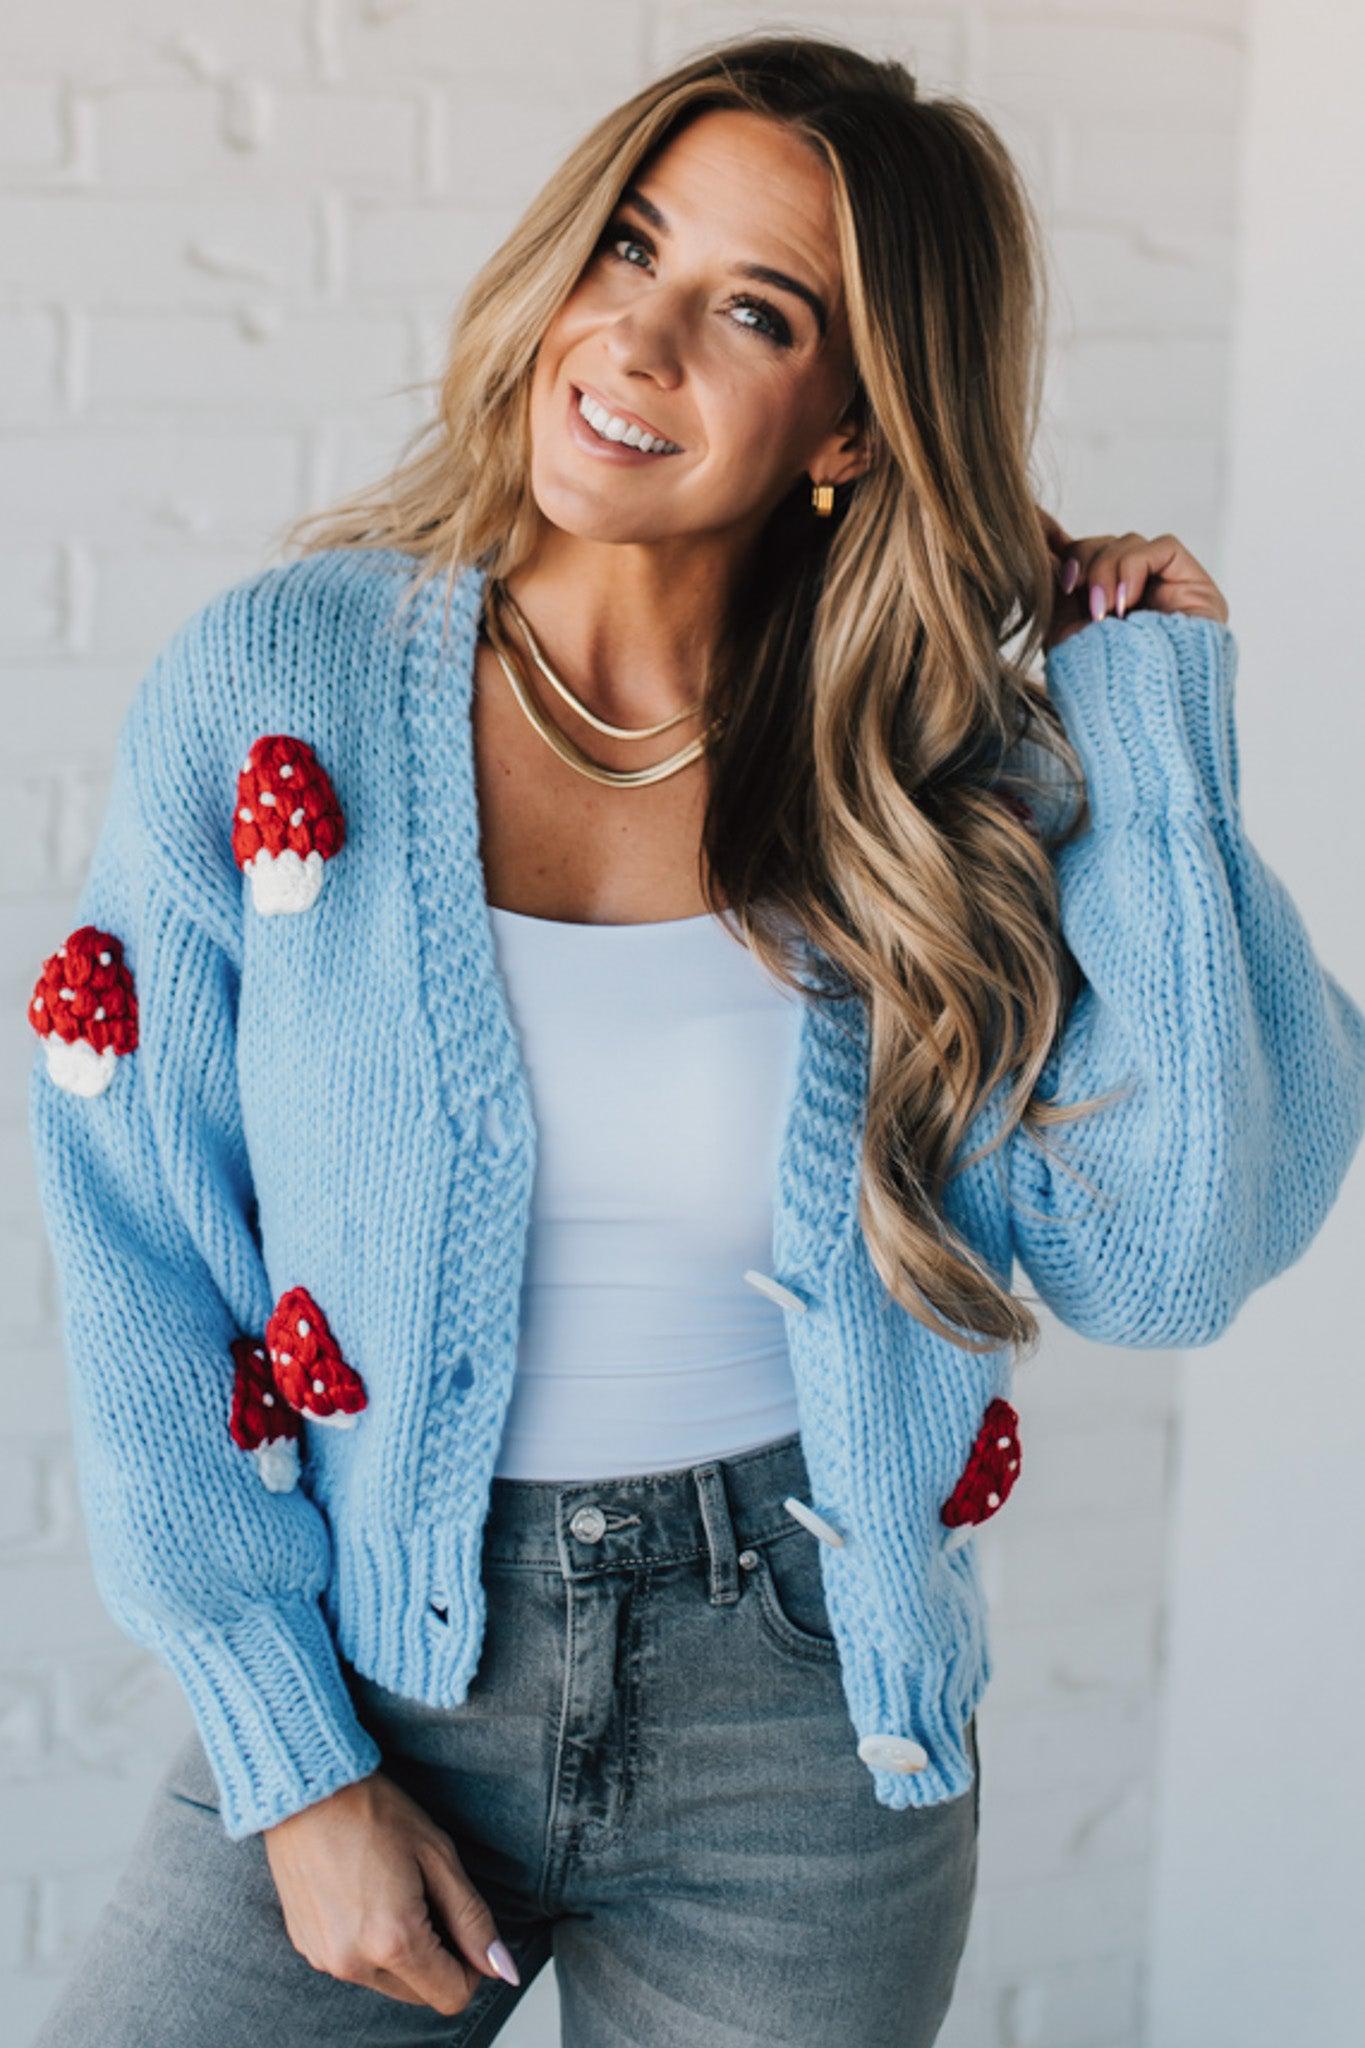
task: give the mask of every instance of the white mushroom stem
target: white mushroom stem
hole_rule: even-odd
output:
[[[244,871],[250,879],[253,906],[262,916],[306,911],[316,902],[324,880],[325,864],[322,854],[315,849],[303,857],[288,848],[274,857],[264,847],[244,863]]]

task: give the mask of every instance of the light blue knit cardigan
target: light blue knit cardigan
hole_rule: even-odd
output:
[[[139,1005],[137,1049],[86,1062],[109,1085],[86,1093],[35,1044],[29,1122],[61,1295],[79,1478],[99,1590],[121,1628],[162,1657],[184,1687],[221,1791],[222,1824],[233,1839],[262,1829],[376,1767],[381,1753],[353,1710],[335,1650],[383,1685],[438,1706],[464,1699],[484,1636],[480,1538],[512,1375],[535,1143],[528,1088],[486,918],[468,712],[482,571],[459,576],[443,640],[440,578],[401,623],[391,613],[414,564],[400,553],[333,550],[246,578],[202,606],[153,662],[122,725],[108,810],[75,918],[119,939]],[[1046,681],[1086,769],[1094,823],[1057,857],[1066,936],[1086,976],[1041,1084],[1068,1102],[1129,1083],[1119,1104],[1048,1134],[1070,1174],[1023,1134],[949,1183],[948,1217],[1007,1284],[1015,1257],[1056,1315],[1093,1339],[1124,1346],[1203,1346],[1224,1331],[1250,1293],[1301,1255],[1327,1215],[1365,1126],[1365,1015],[1319,962],[1288,893],[1249,843],[1239,816],[1232,633],[1206,618],[1140,612],[1087,625],[1047,658]],[[781,1283],[812,1507],[845,1540],[819,1550],[850,1720],[849,1738],[901,1737],[928,1755],[918,1770],[865,1759],[882,1806],[929,1806],[971,1787],[965,1726],[992,1673],[974,1543],[955,1541],[939,1512],[964,1472],[989,1402],[1010,1392],[1009,1351],[974,1356],[930,1335],[888,1295],[869,1260],[856,1209],[867,1047],[862,1003],[806,1002],[798,1074],[776,1186],[771,1276]],[[298,1287],[318,1306],[367,1400],[348,1429],[304,1421],[300,1483],[275,1491],[228,1431],[235,1340],[262,1339],[277,1303]],[[240,775],[257,740],[281,734],[311,746],[344,818],[344,844],[298,872],[294,915],[263,911],[232,844]],[[963,1157],[991,1134],[998,1098],[967,1136]]]

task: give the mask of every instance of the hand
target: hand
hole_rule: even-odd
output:
[[[1074,539],[1040,506],[1038,512],[1056,570],[1053,611],[1044,645],[1049,652],[1097,616],[1123,616],[1142,605],[1156,611],[1194,613],[1227,622],[1229,609],[1221,591],[1200,563],[1174,535],[1166,533],[1149,540],[1134,532]],[[1070,581],[1064,573],[1068,562],[1077,564]]]
[[[407,2003],[424,2004],[449,2017],[460,2013],[475,1993],[480,1975],[498,1976],[486,1953],[499,1934],[487,1905],[469,1881],[450,1838],[415,1800],[379,1769],[262,1831],[290,1942],[316,1969]],[[444,1937],[449,1933],[472,1968],[461,1962]]]

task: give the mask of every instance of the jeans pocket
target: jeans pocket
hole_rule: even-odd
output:
[[[808,1660],[838,1661],[838,1647],[831,1629],[824,1592],[819,1549],[820,1539],[800,1525],[752,1549],[756,1561],[751,1572],[761,1623],[771,1639],[788,1654]]]

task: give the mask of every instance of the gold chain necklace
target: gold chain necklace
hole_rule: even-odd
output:
[[[485,595],[495,601],[484,605],[484,620],[488,639],[517,701],[530,724],[563,762],[586,777],[609,787],[634,787],[652,784],[680,771],[704,753],[709,737],[721,728],[719,719],[674,754],[657,763],[641,769],[615,769],[594,761],[545,716],[533,699],[520,672],[495,607],[505,597],[520,619],[522,614],[500,584],[490,578]],[[582,710],[584,716],[603,730],[631,738],[641,738],[665,729],[690,713],[684,711],[648,730],[615,728],[597,720],[552,671],[536,649],[537,662],[566,700]],[[523,618],[522,624],[536,647]]]
[[[655,736],[688,717],[699,707],[700,699],[657,724],[642,728],[623,728],[607,722],[594,713],[550,667],[527,619],[507,586],[500,582],[494,595],[509,608],[530,648],[535,663],[548,682],[579,716],[607,736],[620,739],[643,739]]]

